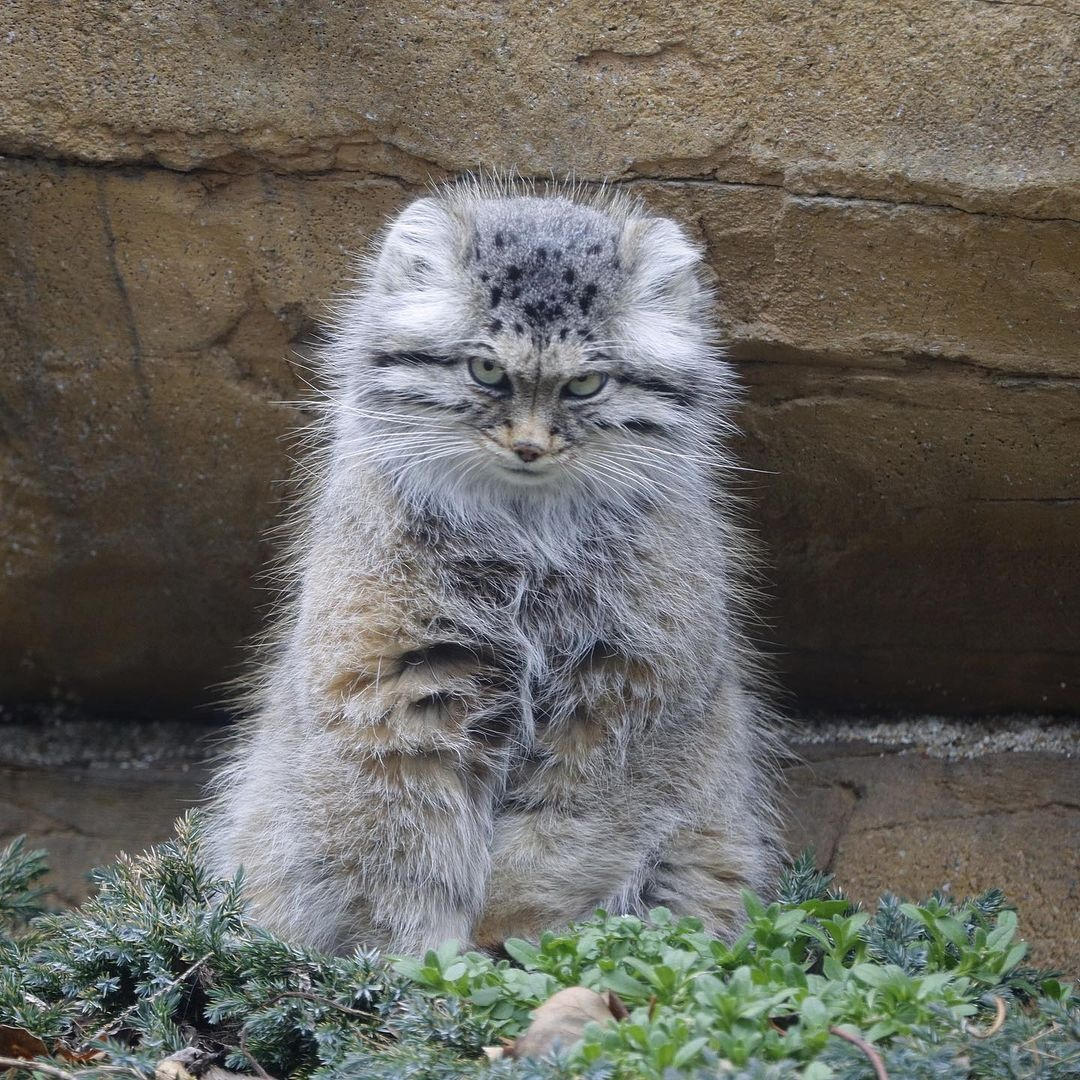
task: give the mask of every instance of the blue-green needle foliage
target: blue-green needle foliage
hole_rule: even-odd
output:
[[[604,914],[534,943],[511,940],[501,961],[447,944],[419,959],[386,959],[367,952],[332,958],[288,945],[253,924],[242,910],[239,881],[211,880],[200,865],[198,817],[182,819],[176,840],[98,873],[98,894],[79,910],[30,920],[42,858],[15,844],[0,857],[0,1024],[25,1029],[59,1052],[105,1051],[92,1066],[54,1061],[68,1073],[109,1069],[149,1078],[158,1060],[175,1050],[196,1045],[235,1071],[324,1080],[375,1080],[379,1078],[533,1080],[704,1077],[738,1077],[747,1080],[854,1080],[875,1075],[871,1054],[878,1054],[891,1080],[1080,1077],[1080,1002],[1072,985],[1024,965],[1015,914],[996,890],[960,904],[937,894],[919,905],[884,896],[874,912],[859,910],[804,856],[786,872],[774,904],[746,894],[747,928],[733,943],[704,934],[699,922],[656,909],[648,920]],[[624,1021],[586,1027],[583,1038],[539,1061],[486,1061],[481,1048],[517,1037],[529,1024],[531,1011],[562,987],[579,986],[616,993],[630,1012]]]
[[[24,839],[19,837],[0,852],[0,928],[12,929],[27,922],[44,911],[40,901],[46,889],[38,882],[47,873],[44,850],[26,850]]]

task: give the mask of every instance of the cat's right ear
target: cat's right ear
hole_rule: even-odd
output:
[[[439,285],[449,269],[448,256],[456,249],[455,236],[459,227],[445,204],[435,198],[421,198],[410,204],[391,223],[381,239],[373,265],[371,280],[375,291],[385,297]]]
[[[620,244],[620,255],[628,270],[629,306],[634,310],[693,319],[698,317],[708,300],[701,281],[700,270],[703,264],[703,251],[690,238],[682,227],[674,221],[664,217],[632,217],[625,226]]]

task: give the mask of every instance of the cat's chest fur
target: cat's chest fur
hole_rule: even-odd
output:
[[[547,769],[569,749],[576,756],[581,750],[583,733],[588,729],[588,743],[596,749],[619,733],[625,721],[612,694],[613,681],[622,687],[633,669],[644,670],[648,664],[633,656],[635,612],[629,598],[627,553],[622,550],[600,560],[590,556],[588,564],[555,569],[541,564],[526,565],[495,559],[462,561],[448,567],[443,581],[450,608],[458,612],[455,621],[467,642],[492,659],[510,687],[509,736],[511,774],[520,782],[539,769]]]
[[[624,582],[617,580],[607,568],[560,570],[507,563],[496,559],[458,563],[444,575],[445,594],[467,638],[499,655],[509,665],[534,682],[574,664],[577,659],[590,651],[598,638],[625,639],[629,627]]]

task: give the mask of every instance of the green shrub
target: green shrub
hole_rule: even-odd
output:
[[[152,1077],[155,1064],[171,1052],[196,1044],[238,1071],[331,1080],[402,1077],[430,1080],[480,1076],[521,1080],[679,1076],[856,1080],[875,1076],[875,1053],[890,1079],[1080,1077],[1080,1000],[1073,985],[1025,966],[1015,915],[997,890],[960,904],[937,894],[917,906],[886,896],[868,913],[830,889],[831,881],[804,856],[787,871],[774,904],[746,895],[747,929],[731,944],[711,938],[697,921],[656,909],[648,920],[604,914],[535,943],[507,941],[508,961],[460,951],[451,942],[419,959],[384,959],[370,952],[332,958],[286,944],[253,924],[242,908],[239,881],[213,880],[199,864],[197,816],[180,821],[176,840],[97,873],[98,894],[77,911],[35,916],[42,855],[13,844],[0,858],[0,1023],[42,1038],[55,1056],[47,1061],[66,1072]],[[564,986],[616,991],[629,1011],[627,1020],[586,1029],[584,1039],[543,1060],[486,1062],[481,1048],[517,1037],[528,1025],[531,1010]]]

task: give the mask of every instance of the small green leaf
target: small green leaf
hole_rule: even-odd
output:
[[[764,917],[767,912],[765,907],[761,900],[753,893],[748,890],[742,890],[742,898],[744,907],[751,920]]]
[[[1006,957],[1001,969],[1003,973],[1009,971],[1013,968],[1023,959],[1027,952],[1027,945],[1023,942],[1019,942],[1011,948]]]
[[[830,1018],[830,1011],[820,998],[809,996],[799,1004],[800,1019],[803,1025],[810,1028],[820,1028],[828,1026]]]
[[[684,1044],[675,1054],[671,1064],[676,1068],[681,1068],[687,1065],[697,1057],[709,1041],[707,1037],[697,1037]]]
[[[454,939],[450,939],[439,946],[437,950],[438,962],[439,969],[443,969],[453,961],[460,954],[460,943]]]
[[[949,971],[933,973],[923,976],[919,980],[918,998],[922,999],[940,994],[941,990],[954,979],[953,973]]]
[[[1009,944],[1015,935],[1017,928],[1017,918],[1015,912],[1008,910],[1001,912],[997,920],[997,927],[986,935],[986,947],[994,951],[1001,951]]]
[[[408,980],[415,982],[419,982],[424,981],[422,977],[422,966],[420,962],[413,958],[402,958],[393,962],[393,970]]]
[[[806,912],[799,909],[795,909],[783,912],[776,917],[774,924],[776,931],[781,934],[789,934],[800,924],[805,920],[807,916]]]
[[[870,1026],[864,1034],[866,1041],[873,1043],[885,1037],[896,1033],[902,1029],[896,1020],[881,1020]]]
[[[541,954],[541,950],[526,940],[515,938],[508,938],[503,943],[503,949],[516,961],[527,969],[534,969]]]
[[[841,981],[847,977],[849,970],[835,957],[829,956],[824,959],[822,966],[824,974],[828,979],[835,981]]]
[[[631,1001],[647,1001],[651,994],[650,988],[621,969],[602,975],[601,983],[605,989],[614,990],[618,995]]]
[[[940,916],[932,922],[947,940],[959,949],[965,948],[968,944],[968,933],[963,924],[956,919],[948,916]],[[928,921],[928,926],[932,925]]]
[[[851,975],[857,980],[869,986],[880,987],[890,981],[890,974],[889,970],[878,965],[870,963],[859,963],[850,969]]]

